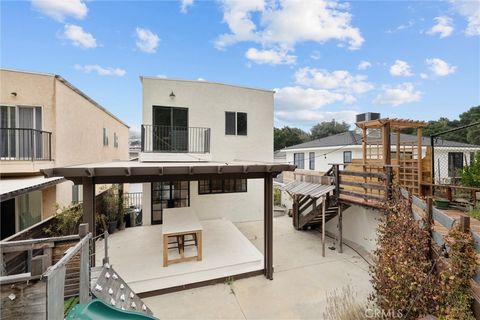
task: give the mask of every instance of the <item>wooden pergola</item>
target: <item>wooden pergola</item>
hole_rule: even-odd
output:
[[[263,273],[267,279],[273,279],[273,178],[284,171],[294,171],[296,166],[287,164],[252,162],[150,162],[125,161],[118,161],[105,163],[96,163],[65,167],[47,169],[41,170],[46,177],[63,177],[83,186],[83,221],[95,227],[95,184],[127,183],[145,183],[167,181],[189,181],[219,179],[264,179],[264,266]],[[95,237],[95,228],[92,227],[93,237]]]
[[[404,187],[416,195],[420,194],[423,175],[422,162],[422,143],[423,139],[422,132],[422,128],[428,124],[423,121],[393,118],[385,118],[372,120],[355,123],[362,131],[362,158],[363,164],[374,165],[393,166],[395,174],[395,182]],[[416,129],[416,139],[413,141],[406,141],[401,139],[401,130],[411,128]],[[391,135],[392,131],[395,135],[395,158],[392,160],[392,148]],[[377,131],[377,135],[371,135],[372,130]]]

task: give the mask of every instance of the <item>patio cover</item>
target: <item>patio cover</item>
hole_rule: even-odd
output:
[[[187,181],[215,179],[264,179],[264,274],[267,279],[273,279],[273,178],[283,171],[295,171],[296,165],[286,164],[245,161],[219,162],[143,162],[133,161],[113,161],[115,162],[95,163],[47,169],[41,171],[47,178],[56,177],[63,177],[83,186],[83,221],[89,224],[91,231],[95,236],[95,191],[95,184],[114,183],[135,183],[180,180]],[[95,260],[90,263],[95,266]]]
[[[0,182],[0,201],[5,201],[30,192],[38,190],[55,185],[62,182],[67,181],[62,177],[54,177],[46,178],[42,176],[36,176],[32,177],[3,178],[2,178]]]
[[[335,185],[324,185],[316,183],[311,183],[299,181],[292,181],[284,187],[284,190],[291,194],[301,195],[302,196],[306,196],[317,199],[327,194],[335,189]]]

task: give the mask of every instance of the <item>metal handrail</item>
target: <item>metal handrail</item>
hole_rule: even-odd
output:
[[[29,128],[10,128],[0,127],[0,160],[14,161],[23,160],[39,161],[43,160],[50,161],[52,160],[51,153],[51,145],[52,133],[47,131],[40,130]]]
[[[157,152],[166,153],[170,152],[199,153],[210,153],[210,128],[200,127],[165,126],[151,125],[142,125],[141,130],[141,152]]]

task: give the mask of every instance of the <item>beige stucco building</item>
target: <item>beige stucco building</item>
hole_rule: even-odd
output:
[[[13,191],[7,186],[16,180],[15,186],[22,180],[29,186],[33,176],[38,182],[39,170],[56,166],[65,166],[85,163],[128,159],[128,126],[107,110],[59,75],[0,69],[0,173],[4,190]],[[4,238],[13,232],[17,232],[53,214],[55,205],[65,206],[79,200],[81,193],[71,182],[62,182],[45,188],[14,197],[3,194],[1,212],[2,231],[1,238]]]

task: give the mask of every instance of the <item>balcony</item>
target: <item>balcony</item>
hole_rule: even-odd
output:
[[[0,161],[52,161],[51,152],[51,132],[43,131],[34,129],[16,128],[0,128]]]
[[[163,126],[148,125],[142,125],[141,132],[141,153],[184,153],[201,154],[210,153],[210,136],[211,128],[195,127]]]

